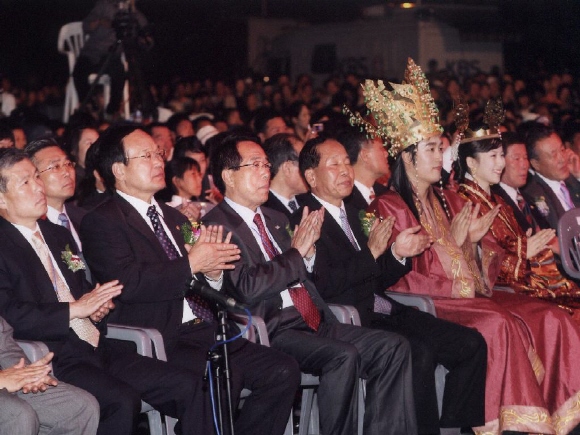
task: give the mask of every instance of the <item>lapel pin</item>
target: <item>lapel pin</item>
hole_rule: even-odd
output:
[[[176,230],[179,230],[179,226],[177,224],[176,226]]]
[[[279,224],[278,226],[277,224],[275,227],[276,230],[279,230],[280,228]]]

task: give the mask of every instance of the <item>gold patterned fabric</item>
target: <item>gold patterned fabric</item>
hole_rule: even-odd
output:
[[[557,267],[553,252],[547,249],[530,259],[527,259],[527,236],[519,225],[511,208],[504,202],[502,198],[494,195],[489,195],[475,183],[466,179],[459,187],[458,193],[467,200],[480,204],[480,213],[485,214],[497,204],[501,205],[499,213],[492,224],[487,239],[495,242],[504,253],[500,271],[496,282],[497,286],[509,286],[517,292],[554,303],[566,309],[574,315],[575,320],[580,320],[580,313],[575,313],[576,309],[580,308],[580,288],[573,282],[562,276]]]

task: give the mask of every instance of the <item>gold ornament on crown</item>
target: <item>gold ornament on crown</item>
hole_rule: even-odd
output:
[[[369,122],[362,117],[360,113],[354,113],[344,106],[343,111],[348,116],[351,125],[358,126],[367,133],[368,137],[380,137],[389,147],[389,154],[394,157],[406,148],[432,136],[441,134],[443,130],[439,123],[439,113],[430,92],[428,81],[421,69],[410,57],[404,74],[405,78],[402,84],[389,83],[393,90],[388,90],[382,80],[378,80],[375,85],[374,80],[366,80],[363,86],[363,91],[366,106],[375,123]]]
[[[483,121],[488,125],[488,129],[481,128],[475,131],[469,129],[464,121],[464,118],[456,116],[455,122],[457,127],[458,137],[461,137],[460,143],[462,144],[478,140],[501,138],[500,126],[505,118],[505,112],[501,98],[494,99],[488,100],[485,108]]]

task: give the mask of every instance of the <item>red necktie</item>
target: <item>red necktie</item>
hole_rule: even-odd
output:
[[[295,307],[299,311],[307,325],[317,332],[321,319],[320,313],[317,308],[305,287],[301,283],[299,286],[290,288],[288,290]],[[259,213],[256,213],[253,220],[258,229],[263,246],[268,255],[269,259],[272,260],[278,253],[278,252],[268,235],[261,217]]]
[[[528,206],[527,203],[519,191],[517,193],[517,201],[519,209],[521,210],[530,226],[530,227],[534,228],[533,220],[532,218],[531,211]]]

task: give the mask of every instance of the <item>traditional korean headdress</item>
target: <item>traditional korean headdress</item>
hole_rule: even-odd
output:
[[[481,128],[475,131],[468,128],[469,122],[469,110],[465,101],[459,100],[455,102],[454,115],[454,120],[457,130],[456,138],[452,146],[452,159],[456,161],[458,154],[458,147],[462,144],[478,140],[501,138],[500,126],[505,118],[505,112],[501,98],[488,100],[485,108],[483,121],[488,127],[487,129]]]
[[[429,89],[428,81],[420,67],[409,57],[405,74],[405,78],[402,84],[389,83],[393,91],[387,89],[381,79],[376,82],[372,80],[366,80],[363,86],[365,102],[373,122],[366,121],[359,112],[354,113],[344,106],[343,111],[349,117],[350,124],[360,126],[361,130],[365,130],[368,136],[381,138],[389,147],[389,154],[394,157],[406,148],[432,136],[441,134],[443,130],[439,123],[439,113]]]

